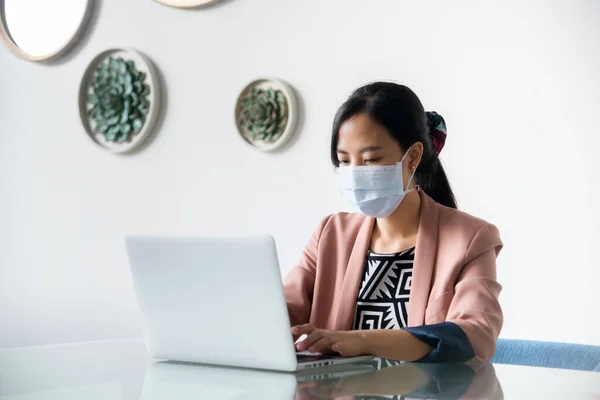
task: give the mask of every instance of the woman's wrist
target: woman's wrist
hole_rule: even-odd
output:
[[[415,361],[425,356],[433,350],[430,346],[422,342],[409,332],[402,329],[388,330],[363,330],[351,331],[356,335],[356,339],[360,344],[360,349],[362,354],[404,361]]]
[[[352,330],[351,334],[355,335],[356,339],[359,344],[359,348],[362,355],[373,355],[372,348],[372,339],[369,334],[369,333],[373,331],[363,330]]]

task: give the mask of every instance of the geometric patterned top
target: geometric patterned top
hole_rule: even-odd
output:
[[[370,251],[367,254],[363,277],[357,300],[353,328],[355,330],[392,329],[399,329],[407,326],[408,318],[408,306],[411,287],[415,248],[411,248],[402,252],[393,254],[377,254]]]

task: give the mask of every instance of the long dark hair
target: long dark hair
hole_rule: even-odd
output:
[[[415,143],[420,141],[423,145],[423,155],[415,174],[415,181],[433,200],[447,207],[457,208],[455,197],[441,163],[436,154],[428,127],[426,114],[423,105],[415,93],[409,88],[403,85],[389,82],[375,82],[361,87],[353,92],[347,100],[339,109],[334,119],[331,144],[331,160],[335,167],[339,167],[339,160],[337,154],[337,148],[340,128],[342,124],[355,115],[363,113],[385,127],[405,151]]]

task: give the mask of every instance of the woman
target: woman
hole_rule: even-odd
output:
[[[334,121],[331,144],[332,163],[338,170],[343,197],[359,212],[334,214],[323,219],[305,249],[299,263],[285,279],[284,288],[293,334],[297,338],[306,334],[306,340],[296,343],[297,351],[334,352],[347,356],[367,354],[399,360],[429,362],[465,362],[473,359],[488,363],[495,353],[495,344],[504,318],[497,298],[502,288],[496,279],[496,258],[502,246],[497,228],[480,219],[458,211],[453,193],[438,157],[446,138],[444,119],[436,113],[426,113],[419,99],[408,87],[389,82],[376,82],[357,89],[339,109]]]

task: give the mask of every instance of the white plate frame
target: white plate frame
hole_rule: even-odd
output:
[[[223,0],[154,0],[159,3],[170,7],[179,8],[194,8],[203,7],[217,3]]]

